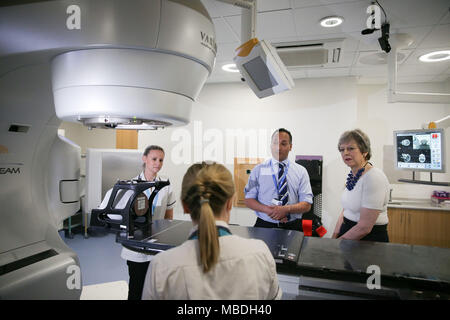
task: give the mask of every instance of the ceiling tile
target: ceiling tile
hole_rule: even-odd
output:
[[[399,67],[397,73],[398,77],[410,76],[427,75],[439,75],[445,72],[450,65],[450,62],[438,65],[437,63],[421,64],[413,65],[409,64],[405,64]]]
[[[227,23],[232,29],[237,36],[238,34],[239,39],[241,39],[241,16],[226,16],[228,17],[224,17],[224,19]]]
[[[449,1],[447,0],[419,1],[415,0],[383,0],[381,3],[386,12],[387,16],[392,28],[398,28],[420,26],[428,26],[436,24],[442,19],[449,9]]]
[[[217,54],[216,59],[217,62],[224,61],[229,61],[229,63],[232,63],[234,55],[235,55],[235,49],[239,47],[241,45],[240,42],[235,42],[231,43],[224,43],[218,46]]]
[[[356,57],[355,66],[360,67],[368,67],[374,65],[383,65],[387,67],[387,55],[384,51],[377,51],[359,52]],[[413,50],[399,50],[397,53],[397,64],[400,65],[405,62],[412,53]]]
[[[216,0],[202,0],[202,2],[207,10],[211,18],[234,15],[240,15],[242,11],[242,8],[226,3],[221,2]]]
[[[224,18],[214,18],[213,21],[215,29],[216,37],[216,43],[220,45],[222,43],[228,43],[235,42],[240,40],[240,35],[238,36]]]
[[[269,11],[277,10],[290,9],[291,7],[290,0],[275,0],[277,1],[271,0],[257,0],[257,10],[258,12]]]
[[[359,76],[357,82],[359,84],[366,84],[370,85],[377,84],[386,84],[387,82],[387,78],[385,77],[379,77],[363,76]]]
[[[297,8],[306,7],[319,6],[336,4],[348,2],[361,2],[361,0],[294,0],[294,7]]]
[[[291,10],[283,10],[281,11],[275,11],[260,13],[258,15],[256,30],[257,37],[263,39],[269,38],[272,39],[282,37],[293,37],[297,36],[295,29],[294,18]]]
[[[422,83],[433,82],[436,77],[432,75],[418,75],[413,78],[409,76],[398,76],[397,80],[397,84],[400,83]],[[421,92],[422,92],[426,90],[421,90]]]
[[[410,64],[415,65],[429,65],[434,67],[438,67],[442,69],[447,69],[450,65],[450,60],[436,62],[426,63],[419,61],[419,57],[423,55],[434,51],[435,50],[425,49],[416,49],[408,58],[405,62],[405,64],[410,65]],[[450,50],[450,47],[447,48]]]
[[[436,48],[449,47],[450,49],[450,24],[447,24],[443,25],[439,25],[435,26],[425,39],[420,43],[419,48]]]
[[[306,78],[307,77],[307,73],[306,69],[304,69],[298,68],[300,69],[296,69],[288,70],[288,72],[292,75],[290,76],[294,79]]]
[[[417,48],[424,40],[429,34],[430,32],[433,28],[433,26],[427,26],[425,27],[401,28],[395,28],[391,29],[391,37],[393,37],[393,34],[405,34],[409,35],[412,39],[413,41],[411,45],[407,48]]]
[[[295,22],[298,36],[303,37],[313,35],[356,32],[365,29],[365,22],[366,18],[365,16],[366,2],[352,2],[350,3],[345,3],[337,5],[314,7],[310,7],[298,9],[294,9]],[[344,22],[339,26],[332,28],[325,28],[320,26],[319,22],[323,18],[332,15],[337,15],[344,18]]]
[[[440,75],[439,75],[434,78],[433,77],[433,81],[439,82],[443,82],[448,80],[449,79],[449,75],[448,73],[444,73]]]
[[[379,44],[378,39],[380,36],[379,32],[375,32],[371,34],[367,35],[362,35],[360,31],[359,32],[355,32],[349,33],[356,39],[360,39],[359,44],[358,50],[361,51],[381,51],[380,45]]]
[[[440,23],[443,24],[449,24],[450,22],[450,9],[445,16],[441,19]]]
[[[388,72],[387,71],[387,66],[385,65],[380,65],[382,66],[360,67],[355,67],[350,70],[350,75],[359,76],[365,76],[378,77],[387,76]]]
[[[308,77],[334,77],[349,76],[350,70],[349,72],[349,68],[328,68],[326,69],[314,69],[308,70]]]
[[[353,65],[357,52],[351,52],[343,51],[341,54],[339,63],[338,63],[332,66],[334,67],[349,67]]]

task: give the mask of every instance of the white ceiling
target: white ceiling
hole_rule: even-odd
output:
[[[370,35],[362,35],[361,31],[366,28],[367,15],[366,9],[372,2],[368,0],[257,0],[256,37],[273,43],[340,38],[344,39],[340,63],[331,67],[298,67],[288,69],[294,79],[305,78],[356,76],[359,84],[387,83],[387,65],[368,65],[360,62],[359,58],[382,51],[377,40],[381,35],[381,31],[376,31]],[[406,56],[400,62],[398,70],[398,83],[419,82],[439,82],[447,80],[450,76],[450,61],[427,63],[419,62],[418,57],[422,54],[438,50],[450,49],[450,0],[379,0],[387,15],[391,35],[397,33],[407,33],[415,40],[409,48],[399,51]],[[214,23],[218,49],[215,67],[207,83],[240,81],[240,74],[226,72],[221,69],[222,65],[233,62],[234,50],[241,45],[241,8],[214,0],[202,0]],[[320,18],[337,14],[345,19],[342,25],[334,28],[324,28],[319,25]]]

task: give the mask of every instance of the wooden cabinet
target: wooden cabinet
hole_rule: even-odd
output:
[[[138,131],[136,130],[116,130],[116,149],[137,149],[138,147]]]
[[[235,199],[234,206],[239,207],[246,207],[244,200],[245,200],[244,188],[248,181],[249,176],[252,169],[258,164],[265,160],[261,158],[234,158],[234,180],[236,192],[236,196]]]
[[[389,216],[388,232],[391,243],[400,243],[418,245],[433,246],[450,248],[450,212],[443,210],[409,209],[410,208],[388,208],[388,218]]]

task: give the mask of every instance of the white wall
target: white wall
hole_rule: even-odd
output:
[[[440,119],[450,113],[450,104],[444,105],[417,103],[403,103],[387,104],[386,85],[357,85],[355,78],[341,78],[315,79],[296,80],[294,90],[260,100],[252,92],[245,83],[210,84],[203,88],[198,99],[193,106],[191,123],[185,127],[171,128],[155,131],[139,131],[138,148],[143,149],[150,144],[160,144],[166,151],[166,159],[161,174],[169,176],[178,200],[180,195],[181,180],[186,170],[192,163],[203,160],[215,160],[225,164],[233,174],[233,157],[259,157],[266,158],[270,156],[269,146],[271,133],[277,128],[284,127],[293,133],[293,147],[290,157],[293,161],[296,155],[320,155],[324,156],[323,220],[325,227],[329,230],[328,237],[332,233],[337,216],[341,210],[340,197],[348,171],[337,150],[337,141],[342,132],[349,129],[360,128],[368,134],[371,140],[373,152],[372,164],[383,169],[383,148],[393,143],[392,130],[417,129],[421,127],[422,123]],[[109,148],[110,141],[115,141],[114,130],[89,131],[84,127],[77,136],[71,135],[72,127],[65,125],[66,136],[78,143],[81,138],[83,150],[88,147]],[[405,197],[428,198],[435,189],[450,191],[448,188],[408,184],[394,184],[393,197]],[[253,225],[255,217],[251,210],[242,208],[233,208],[231,222],[243,225]],[[190,219],[183,215],[179,200],[175,209],[175,219]],[[434,181],[450,181],[449,173],[432,175]],[[450,172],[450,155],[447,155],[447,171]],[[450,138],[450,132],[446,129],[447,143]],[[420,174],[422,179],[429,179],[428,175]],[[391,168],[386,168],[387,173],[392,172]]]
[[[360,85],[358,88],[358,123],[363,130],[368,134],[371,140],[373,152],[373,163],[379,167],[383,167],[383,147],[388,145],[393,146],[393,130],[420,129],[423,123],[428,123],[434,120],[438,120],[450,114],[450,104],[406,103],[395,103],[391,104],[387,103],[387,96],[386,87],[381,85],[376,86],[372,85]],[[399,197],[416,198],[429,198],[434,190],[441,190],[450,191],[450,187],[431,186],[422,184],[420,185],[405,183],[397,183],[392,185],[393,189],[392,194],[393,198]],[[450,150],[449,146],[450,132],[450,127],[445,130],[446,136],[446,169],[447,173],[433,173],[433,181],[450,181]],[[383,168],[386,174],[398,178],[412,179],[412,173],[408,171],[396,171],[391,168]],[[404,85],[404,90],[432,92],[434,88],[428,85],[412,84],[408,86]],[[429,181],[430,177],[429,173],[416,173],[416,179]],[[435,91],[442,92],[439,87]]]
[[[94,129],[90,130],[87,127],[80,124],[68,122],[62,122],[59,128],[64,130],[64,136],[78,144],[81,148],[81,153],[86,154],[87,148],[115,148],[116,144],[116,137],[115,130],[98,129]]]
[[[140,131],[138,142],[140,150],[149,144],[159,144],[166,149],[166,159],[163,172],[171,177],[175,192],[179,198],[182,177],[190,164],[203,160],[216,160],[225,164],[233,173],[233,157],[257,157],[266,158],[270,157],[270,137],[275,128],[284,127],[291,131],[293,138],[293,148],[289,156],[294,161],[296,155],[323,155],[324,160],[323,217],[325,226],[333,224],[333,218],[339,213],[339,199],[344,180],[345,168],[340,159],[337,150],[337,139],[342,132],[355,126],[357,113],[357,91],[355,78],[341,78],[339,79],[321,79],[296,81],[296,86],[294,90],[260,100],[254,94],[245,84],[239,83],[206,85],[203,89],[198,100],[193,106],[192,121],[187,127],[166,129],[156,132]],[[253,225],[255,217],[250,209],[233,208],[231,222],[243,225]],[[180,163],[179,151],[188,140],[192,146],[184,149],[192,151],[184,163]],[[246,143],[246,150],[238,150],[238,144],[244,136]],[[179,218],[182,211],[180,204],[175,209],[175,217]],[[256,138],[251,144],[250,137],[252,132]],[[224,146],[212,152],[215,145]],[[226,147],[235,144],[235,151]],[[229,133],[239,134],[238,138]],[[250,153],[253,147],[254,153]]]

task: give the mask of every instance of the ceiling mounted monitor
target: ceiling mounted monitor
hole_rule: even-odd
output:
[[[263,98],[269,96],[288,90],[292,89],[295,85],[291,76],[275,50],[271,45],[263,40],[259,41],[255,37],[236,49],[237,54],[234,59],[234,61],[242,76],[254,92],[259,98]]]

